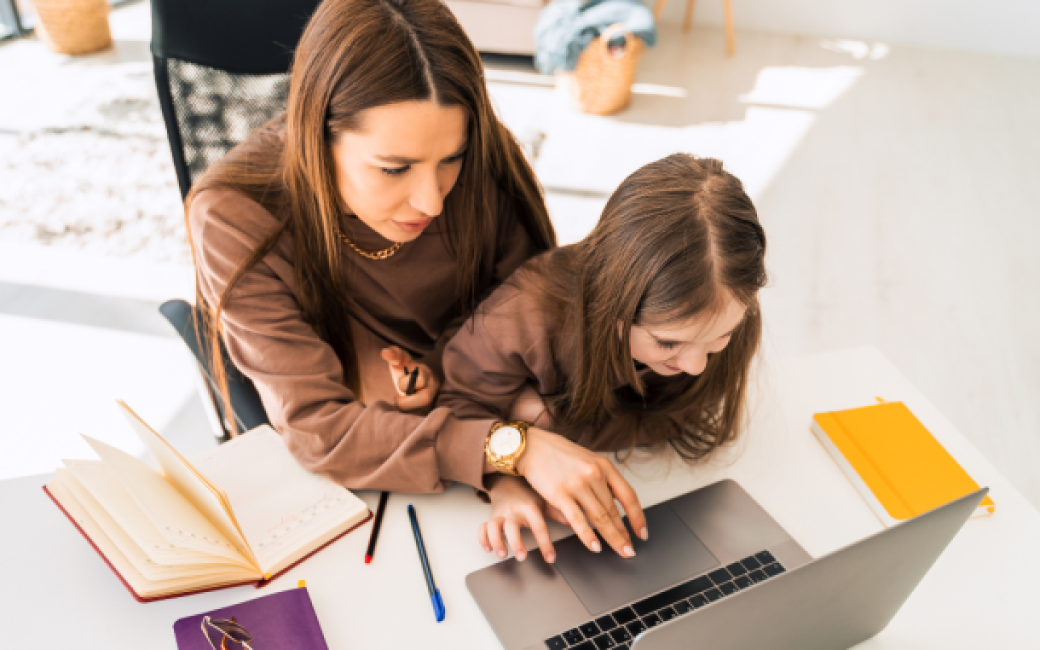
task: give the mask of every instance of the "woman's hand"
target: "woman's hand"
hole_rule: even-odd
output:
[[[634,557],[634,548],[615,501],[619,501],[624,508],[631,526],[643,539],[647,538],[646,519],[635,492],[609,460],[554,433],[531,427],[527,433],[527,448],[517,465],[518,472],[525,477],[532,488],[564,516],[577,535],[590,550],[598,552],[602,549],[592,526],[600,533],[608,544],[622,557]]]
[[[410,411],[423,409],[432,406],[442,383],[425,364],[414,362],[410,354],[397,346],[392,346],[381,350],[381,356],[388,364],[395,387],[399,395],[395,400],[397,408],[403,411]],[[405,395],[410,378],[408,373],[416,367],[420,368],[415,384],[415,392],[411,395]]]
[[[488,494],[493,507],[492,515],[489,521],[480,525],[478,532],[478,541],[486,552],[495,551],[499,558],[505,558],[508,553],[506,542],[513,550],[515,558],[519,561],[526,559],[527,553],[520,531],[524,527],[530,528],[546,562],[555,562],[555,553],[545,520],[547,514],[545,501],[533,490],[523,478],[503,475],[493,475],[486,479],[489,489]],[[551,516],[556,513],[547,513]]]

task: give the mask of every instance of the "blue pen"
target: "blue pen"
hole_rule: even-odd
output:
[[[415,510],[413,506],[409,503],[408,512],[417,548],[420,558],[437,622],[443,621],[445,617],[445,607],[440,592],[435,586],[416,516]]]

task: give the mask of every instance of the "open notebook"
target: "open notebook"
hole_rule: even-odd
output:
[[[101,460],[66,460],[54,479],[44,488],[140,602],[154,600],[247,583],[262,585],[345,533],[365,522],[371,515],[367,505],[348,490],[297,465],[277,432],[265,424],[189,462],[123,403],[118,402],[130,424],[161,471],[116,448],[84,436]]]

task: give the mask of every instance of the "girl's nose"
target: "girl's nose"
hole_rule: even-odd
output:
[[[703,351],[694,351],[692,350],[681,355],[677,362],[677,366],[684,372],[691,375],[699,375],[704,371],[707,361],[707,354]]]

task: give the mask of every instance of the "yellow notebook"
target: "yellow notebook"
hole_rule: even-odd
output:
[[[812,431],[884,524],[890,526],[938,507],[978,489],[978,485],[949,454],[902,402],[886,402],[866,407],[813,415]],[[986,496],[973,516],[984,516],[994,512],[995,503]]]

